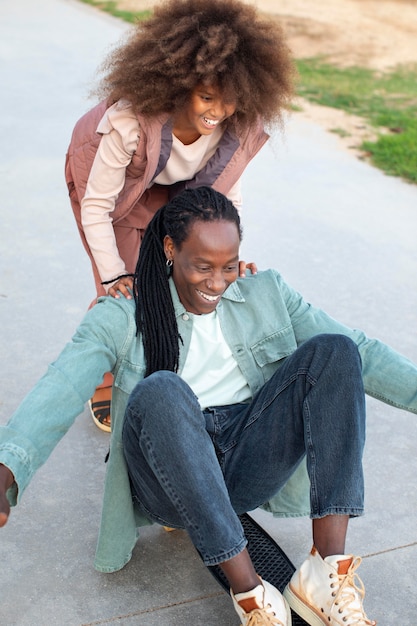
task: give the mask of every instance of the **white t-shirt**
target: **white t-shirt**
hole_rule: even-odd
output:
[[[218,125],[210,135],[201,135],[197,140],[190,144],[184,144],[174,135],[172,135],[172,149],[165,167],[153,181],[162,185],[170,185],[179,181],[191,179],[198,171],[204,167],[207,162],[215,152],[221,138],[223,132]]]
[[[195,315],[188,313],[193,320],[193,328],[189,350],[181,376],[189,385],[198,398],[202,409],[212,406],[227,405],[245,401],[251,397],[250,389],[237,364],[223,336],[217,312],[216,310],[211,313],[204,315]]]

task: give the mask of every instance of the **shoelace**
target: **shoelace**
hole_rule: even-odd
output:
[[[260,609],[255,609],[250,612],[248,621],[246,622],[246,626],[285,626],[282,621],[278,619],[275,615],[269,612],[268,612],[264,608]]]
[[[338,590],[334,595],[335,599],[334,604],[340,614],[344,614],[342,620],[349,626],[375,626],[376,622],[368,619],[364,611],[362,604],[365,594],[364,584],[356,572],[362,560],[360,557],[355,557],[350,566],[346,575],[332,574],[331,578],[338,578]],[[336,583],[332,583],[330,587],[335,587]]]

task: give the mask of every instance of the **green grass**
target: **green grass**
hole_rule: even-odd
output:
[[[360,146],[369,156],[374,165],[390,175],[398,176],[412,183],[417,183],[417,65],[397,68],[391,71],[382,73],[363,68],[351,67],[342,69],[334,66],[321,59],[297,60],[300,79],[298,86],[298,94],[311,102],[346,111],[362,118],[375,129],[376,141],[366,141]],[[134,12],[119,10],[117,6],[117,0],[80,0],[131,23],[148,18],[152,11]],[[332,130],[343,137],[343,129]]]
[[[98,0],[80,0],[83,2],[99,9],[123,20],[130,23],[134,23],[140,20],[146,19],[151,15],[151,11],[140,11],[134,12],[122,10],[118,9],[116,1],[110,0],[106,0],[102,1]]]
[[[300,77],[298,88],[299,95],[312,102],[342,110],[361,117],[375,129],[377,137],[376,141],[365,141],[360,147],[369,154],[372,162],[378,167],[388,174],[401,177],[410,182],[417,183],[417,65],[400,67],[390,71],[382,73],[363,68],[350,67],[342,69],[331,65],[319,59],[299,60],[297,64]]]

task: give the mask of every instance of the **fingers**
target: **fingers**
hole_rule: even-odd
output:
[[[119,299],[122,295],[128,299],[132,299],[133,282],[133,278],[127,276],[121,278],[109,288],[108,293],[111,296],[117,299]]]
[[[12,485],[14,478],[12,472],[4,465],[0,464],[0,527],[4,526],[8,519],[10,512],[10,505],[6,496],[7,489]]]
[[[3,504],[3,499],[4,498],[0,497],[0,528],[6,524],[10,514],[10,506],[5,497],[5,501]],[[6,509],[7,507],[7,510],[3,510]]]
[[[246,270],[250,270],[252,275],[257,274],[257,266],[254,262],[246,263],[246,262],[242,260],[240,261],[239,262],[239,276],[244,278],[246,274]]]

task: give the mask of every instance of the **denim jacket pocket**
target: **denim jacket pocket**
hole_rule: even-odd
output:
[[[124,392],[130,395],[134,388],[145,376],[145,368],[144,364],[136,364],[129,361],[125,360],[117,373],[113,384]]]
[[[251,347],[251,351],[257,365],[261,369],[265,381],[269,380],[273,374],[279,367],[279,362],[294,352],[297,348],[297,343],[292,326],[289,325],[269,335],[258,342]]]

